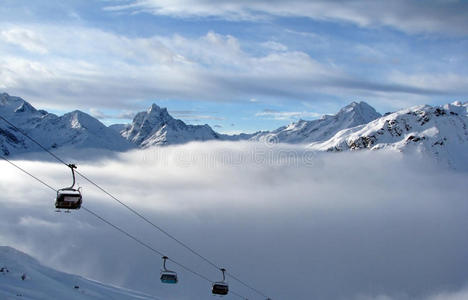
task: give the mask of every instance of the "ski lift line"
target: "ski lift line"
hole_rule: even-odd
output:
[[[114,224],[87,208],[83,206],[82,205],[82,209],[89,213],[108,225],[120,232],[141,245],[146,248],[160,256],[165,256],[163,253],[146,243]],[[168,259],[178,266],[195,275],[211,283],[212,282],[210,279],[203,275],[191,269],[172,259]]]
[[[229,293],[234,295],[242,299],[248,300],[249,299],[241,295],[234,291],[230,290]]]
[[[47,187],[55,192],[58,191],[55,189],[51,186],[35,176],[27,171],[16,164],[12,162],[6,158],[4,156],[0,155],[0,158],[4,160],[24,173],[28,175],[34,179]]]
[[[117,202],[123,206],[131,212],[158,230],[162,233],[182,246],[188,250],[193,254],[197,256],[218,270],[220,267],[210,260],[200,254],[192,248],[187,245],[165,230],[161,227],[157,225],[137,211],[114,196],[103,188],[87,177],[83,174],[78,171],[74,171],[84,179],[90,183]]]
[[[76,170],[75,172],[84,179],[93,185],[114,200],[123,206],[128,210],[165,235],[176,242],[201,259],[215,268],[219,270],[220,268],[219,266],[207,258],[200,254],[192,248],[165,230],[161,227],[157,225],[137,211],[128,205],[123,202],[106,190],[89,178],[80,172]],[[226,276],[227,275],[236,281],[255,292],[263,297],[268,298],[268,296],[259,290],[249,285],[240,279],[236,276],[229,272],[226,272]]]
[[[230,277],[236,281],[260,295],[266,298],[267,299],[269,299],[269,297],[265,294],[259,290],[255,288],[254,287],[249,285],[238,278],[231,273],[230,273],[226,271],[226,275]]]
[[[142,246],[159,255],[164,257],[165,255],[163,253],[137,238],[116,225],[115,225],[106,219],[94,212],[84,206],[80,207],[87,212],[94,216],[100,220],[136,242]],[[4,160],[24,173],[28,175],[37,181],[50,189],[55,192],[57,191],[51,186],[32,174],[11,161],[4,157],[5,156],[0,155],[0,158]],[[166,258],[178,266],[191,273],[208,282],[212,284],[214,282],[205,276],[200,273],[189,268],[175,260],[170,258]],[[233,291],[230,292],[242,299],[248,299],[240,294]]]
[[[158,230],[168,237],[176,242],[201,259],[215,268],[219,270],[220,268],[217,264],[205,257],[183,242],[175,237],[159,226],[155,224],[145,217],[140,213],[114,196],[109,192],[93,181],[80,172],[76,170],[75,173],[79,175],[84,179],[93,185],[134,214]],[[52,152],[50,151],[22,130],[6,119],[0,115],[0,118],[10,125],[18,131],[23,135],[32,141],[42,149],[48,153],[57,160],[69,168],[71,166],[63,160]],[[266,294],[242,281],[236,276],[228,272],[225,272],[228,276],[265,298],[269,298]]]
[[[145,217],[134,209],[129,206],[121,201],[99,185],[77,170],[74,172],[79,175],[84,179],[93,185],[113,199],[126,208],[134,214],[149,224],[154,227],[167,236],[172,239],[185,248],[215,268],[217,269],[221,268],[219,266],[203,256],[187,245],[170,234],[165,230],[152,222]],[[22,130],[6,119],[0,115],[0,118],[10,125],[45,151],[60,162],[64,164],[65,166],[70,167],[69,164],[43,146],[38,142]]]
[[[132,239],[141,245],[161,256],[165,255],[161,252],[152,247],[146,243],[135,237],[126,231],[115,225],[109,221],[100,216],[84,206],[82,206],[82,209],[89,213],[108,225],[117,230],[128,237]]]
[[[102,221],[117,230],[146,248],[156,253],[161,256],[166,257],[163,253],[155,249],[149,245],[117,226],[95,213],[83,206],[82,205],[82,209],[86,211]],[[189,268],[175,260],[168,257],[167,259],[176,265],[187,271],[212,284],[215,283],[205,276],[200,273]],[[238,293],[234,291],[229,291],[234,295],[242,299],[247,299],[247,298]]]

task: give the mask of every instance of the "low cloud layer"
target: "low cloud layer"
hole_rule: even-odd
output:
[[[422,299],[426,300],[459,299],[465,294],[468,280],[467,257],[468,239],[465,229],[468,225],[467,174],[450,171],[415,156],[403,156],[399,153],[377,152],[318,154],[296,147],[262,145],[250,143],[194,143],[188,145],[150,149],[123,154],[111,159],[84,161],[78,164],[79,170],[182,240],[275,299]],[[6,163],[0,162],[1,211],[0,216],[0,243],[17,247],[40,259],[45,264],[107,282],[142,290],[167,299],[207,299],[210,285],[174,266],[169,266],[180,272],[181,282],[176,286],[163,286],[158,282],[160,259],[82,210],[71,214],[56,214],[53,208],[54,194]],[[215,280],[219,278],[219,273],[131,214],[79,177],[84,195],[84,205],[148,242],[154,247]],[[70,184],[69,170],[54,163],[27,161],[16,162],[56,188]],[[258,296],[230,279],[232,289],[252,299]],[[232,295],[225,299],[238,299]]]

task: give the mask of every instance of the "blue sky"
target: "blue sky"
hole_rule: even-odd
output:
[[[330,114],[352,101],[366,101],[382,113],[417,104],[441,104],[457,100],[468,101],[468,1],[396,1],[216,0],[159,0],[45,1],[3,0],[0,9],[0,91],[23,97],[37,107],[60,113],[78,108],[100,118],[105,124],[129,122],[134,113],[145,109],[153,102],[168,109],[174,116],[192,124],[209,124],[218,131],[230,133],[272,129],[300,119],[312,119],[326,113]]]

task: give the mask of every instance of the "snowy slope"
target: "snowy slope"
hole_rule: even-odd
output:
[[[86,300],[105,299],[124,300],[137,299],[158,299],[151,296],[136,292],[116,287],[106,285],[77,276],[60,272],[50,268],[43,266],[37,261],[31,257],[13,248],[4,246],[0,246],[0,271],[2,267],[4,272],[0,272],[0,299],[4,300],[13,299],[38,300],[63,299],[72,300]],[[21,276],[26,273],[26,279],[22,281]]]
[[[404,152],[417,151],[433,157],[456,168],[463,168],[468,165],[468,103],[453,102],[453,103],[434,107],[427,105],[416,106],[389,114],[369,123],[340,131],[327,141],[313,143],[308,146],[312,149],[327,151],[338,151],[368,149],[393,149]]]
[[[89,115],[80,111],[75,111],[66,114],[60,117],[42,110],[37,110],[26,101],[18,97],[13,97],[3,92],[0,96],[0,115],[4,117],[16,126],[20,128],[47,148],[54,149],[63,147],[84,148],[97,148],[118,151],[123,151],[133,148],[132,144],[125,140],[116,132]],[[25,152],[37,151],[40,148],[35,144],[2,120],[0,120],[0,153],[6,155]]]
[[[219,134],[212,130],[210,126],[206,125],[186,125],[183,121],[176,119],[169,115],[166,108],[161,108],[154,103],[146,112],[139,112],[134,118],[132,124],[122,131],[121,135],[128,140],[142,148],[149,147],[155,145],[181,144],[193,141],[203,141],[220,139]]]
[[[371,106],[364,102],[354,102],[341,109],[336,115],[323,115],[320,119],[309,121],[301,120],[286,126],[281,127],[271,132],[260,132],[249,139],[249,140],[285,143],[304,144],[319,141],[324,141],[330,138],[339,131],[344,129],[353,127],[367,123],[382,116]]]

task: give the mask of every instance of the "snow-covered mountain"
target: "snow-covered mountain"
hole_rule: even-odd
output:
[[[434,107],[427,105],[416,106],[389,114],[366,124],[340,131],[327,141],[311,143],[309,148],[324,151],[338,151],[368,149],[393,149],[404,152],[413,151],[421,152],[434,157],[438,160],[457,168],[463,165],[468,166],[468,103],[455,102],[453,103]]]
[[[136,147],[145,148],[156,145],[162,145],[181,144],[193,141],[221,140],[228,141],[248,140],[255,141],[267,141],[272,140],[276,142],[305,144],[317,141],[323,141],[331,137],[340,130],[366,123],[381,116],[373,108],[364,102],[358,103],[354,102],[340,110],[336,115],[326,115],[317,120],[309,121],[301,120],[297,122],[270,132],[259,132],[252,134],[226,135],[217,133],[208,125],[187,125],[181,120],[173,118],[166,109],[153,104],[145,111],[137,113],[133,120],[132,124],[117,124],[107,127],[88,114],[78,111],[71,112],[60,117],[42,110],[37,110],[25,100],[2,93],[0,97],[0,114],[37,140],[46,147],[52,149],[68,146],[75,148],[96,148],[117,151],[123,151]],[[4,122],[0,120],[0,151],[4,154],[38,151],[39,147]]]
[[[124,300],[137,299],[141,300],[146,299],[150,299],[157,300],[157,298],[137,292],[104,284],[86,279],[82,277],[61,272],[41,265],[38,261],[24,253],[10,247],[0,246],[0,299],[5,300],[14,299],[37,300],[63,299],[72,300],[90,300],[105,299]]]
[[[330,138],[341,130],[353,127],[373,121],[381,116],[373,107],[364,102],[353,102],[343,108],[335,115],[324,115],[319,119],[310,121],[300,120],[287,126],[281,127],[273,131],[265,132],[260,132],[251,137],[250,140],[259,141],[286,143],[303,144],[320,141],[324,141]]]
[[[37,110],[30,104],[21,98],[2,93],[0,96],[0,115],[7,119],[17,127],[24,131],[33,138],[48,149],[55,149],[63,147],[84,148],[93,148],[106,149],[116,151],[124,151],[135,147],[131,143],[121,138],[119,134],[113,130],[107,127],[96,119],[87,114],[77,110],[66,114],[62,116],[57,116],[42,110]],[[25,137],[13,127],[0,119],[0,153],[6,155],[17,153],[36,151],[41,149],[30,140]]]
[[[137,113],[132,123],[120,132],[123,137],[142,148],[146,148],[155,145],[181,144],[193,141],[219,140],[221,136],[208,125],[188,125],[179,119],[175,119],[168,113],[166,108],[161,108],[154,103],[147,111]]]
[[[258,132],[254,134],[227,135],[217,133],[209,125],[188,125],[170,115],[167,110],[154,104],[146,111],[136,114],[131,124],[118,124],[107,127],[91,116],[80,111],[75,111],[59,116],[35,108],[23,99],[3,93],[0,97],[0,114],[49,149],[68,148],[95,148],[116,151],[123,151],[138,147],[145,148],[156,145],[180,144],[195,141],[221,140],[228,141],[242,140],[302,144],[306,144],[311,149],[322,151],[339,151],[363,149],[395,149],[399,151],[416,151],[421,152],[453,165],[468,164],[468,118],[467,113],[468,103],[457,102],[435,107],[425,105],[412,107],[382,116],[365,102],[354,102],[343,108],[336,115],[326,115],[319,119],[310,121],[302,120],[269,132]],[[0,153],[4,155],[37,151],[39,147],[1,119],[0,121]]]

